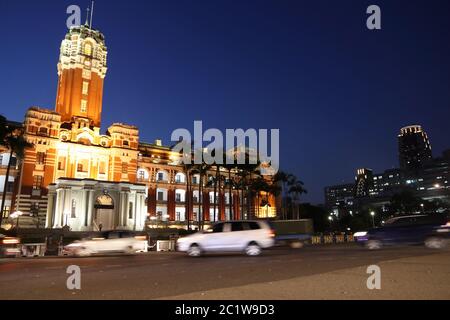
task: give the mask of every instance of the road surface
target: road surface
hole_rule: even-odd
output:
[[[434,251],[420,247],[387,248],[379,251],[368,251],[354,244],[311,246],[300,249],[276,248],[266,251],[260,257],[247,257],[240,254],[210,255],[199,258],[190,258],[181,253],[158,253],[154,252],[133,256],[108,256],[83,258],[59,257],[0,259],[0,299],[224,299],[450,299],[450,251]],[[81,290],[68,290],[66,284],[69,275],[66,271],[69,265],[78,265],[81,270]],[[381,289],[369,290],[366,283],[369,276],[366,269],[370,265],[379,265],[381,272]]]

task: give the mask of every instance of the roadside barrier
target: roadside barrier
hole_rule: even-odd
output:
[[[157,243],[157,251],[175,251],[176,247],[176,241],[172,240],[158,240]]]
[[[354,242],[354,238],[353,235],[345,235],[339,234],[341,235],[328,235],[312,236],[311,241],[312,245],[321,244],[334,244],[345,243]]]

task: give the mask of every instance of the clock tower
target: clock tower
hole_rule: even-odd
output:
[[[65,37],[61,44],[59,61],[57,66],[58,74],[58,85],[56,101],[56,112],[60,114],[62,123],[68,123],[73,122],[75,118],[83,118],[87,120],[90,126],[96,127],[100,127],[101,122],[102,102],[104,79],[106,75],[107,69],[106,63],[107,59],[107,50],[103,34],[86,23],[85,25],[71,27]]]

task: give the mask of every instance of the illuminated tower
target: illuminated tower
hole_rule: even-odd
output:
[[[61,116],[61,122],[71,122],[76,118],[83,118],[88,119],[91,126],[100,127],[102,107],[102,100],[104,80],[107,70],[106,64],[107,58],[107,49],[105,45],[104,35],[97,30],[92,29],[91,23],[86,22],[84,25],[70,28],[61,44],[59,61],[57,66],[58,72],[58,85],[56,101],[56,110]]]
[[[425,164],[432,159],[432,152],[430,142],[426,133],[420,125],[413,125],[402,128],[398,137],[399,156],[400,168],[406,171],[416,173]]]

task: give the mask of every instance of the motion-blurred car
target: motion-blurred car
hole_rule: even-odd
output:
[[[244,252],[249,256],[256,256],[261,254],[262,249],[268,248],[274,245],[274,241],[275,233],[266,221],[247,221],[235,221],[221,222],[217,223],[210,229],[203,231],[178,239],[177,244],[177,250],[184,252],[193,257],[197,257],[207,252]]]
[[[138,252],[146,252],[148,248],[148,241],[146,235],[136,235],[129,231],[121,231],[116,230],[112,231],[107,231],[85,240],[76,241],[64,247],[64,253],[68,255],[80,256],[89,256],[97,254],[114,253],[134,254]]]
[[[0,257],[15,257],[20,255],[21,254],[20,247],[20,239],[16,237],[9,237],[2,234],[0,234]]]
[[[392,245],[403,244],[408,245],[423,244],[429,248],[444,248],[449,244],[450,228],[450,220],[447,215],[413,215],[397,217],[390,219],[381,227],[371,229],[366,232],[359,232],[354,235],[356,241],[364,245],[370,250],[380,249],[386,245]]]

